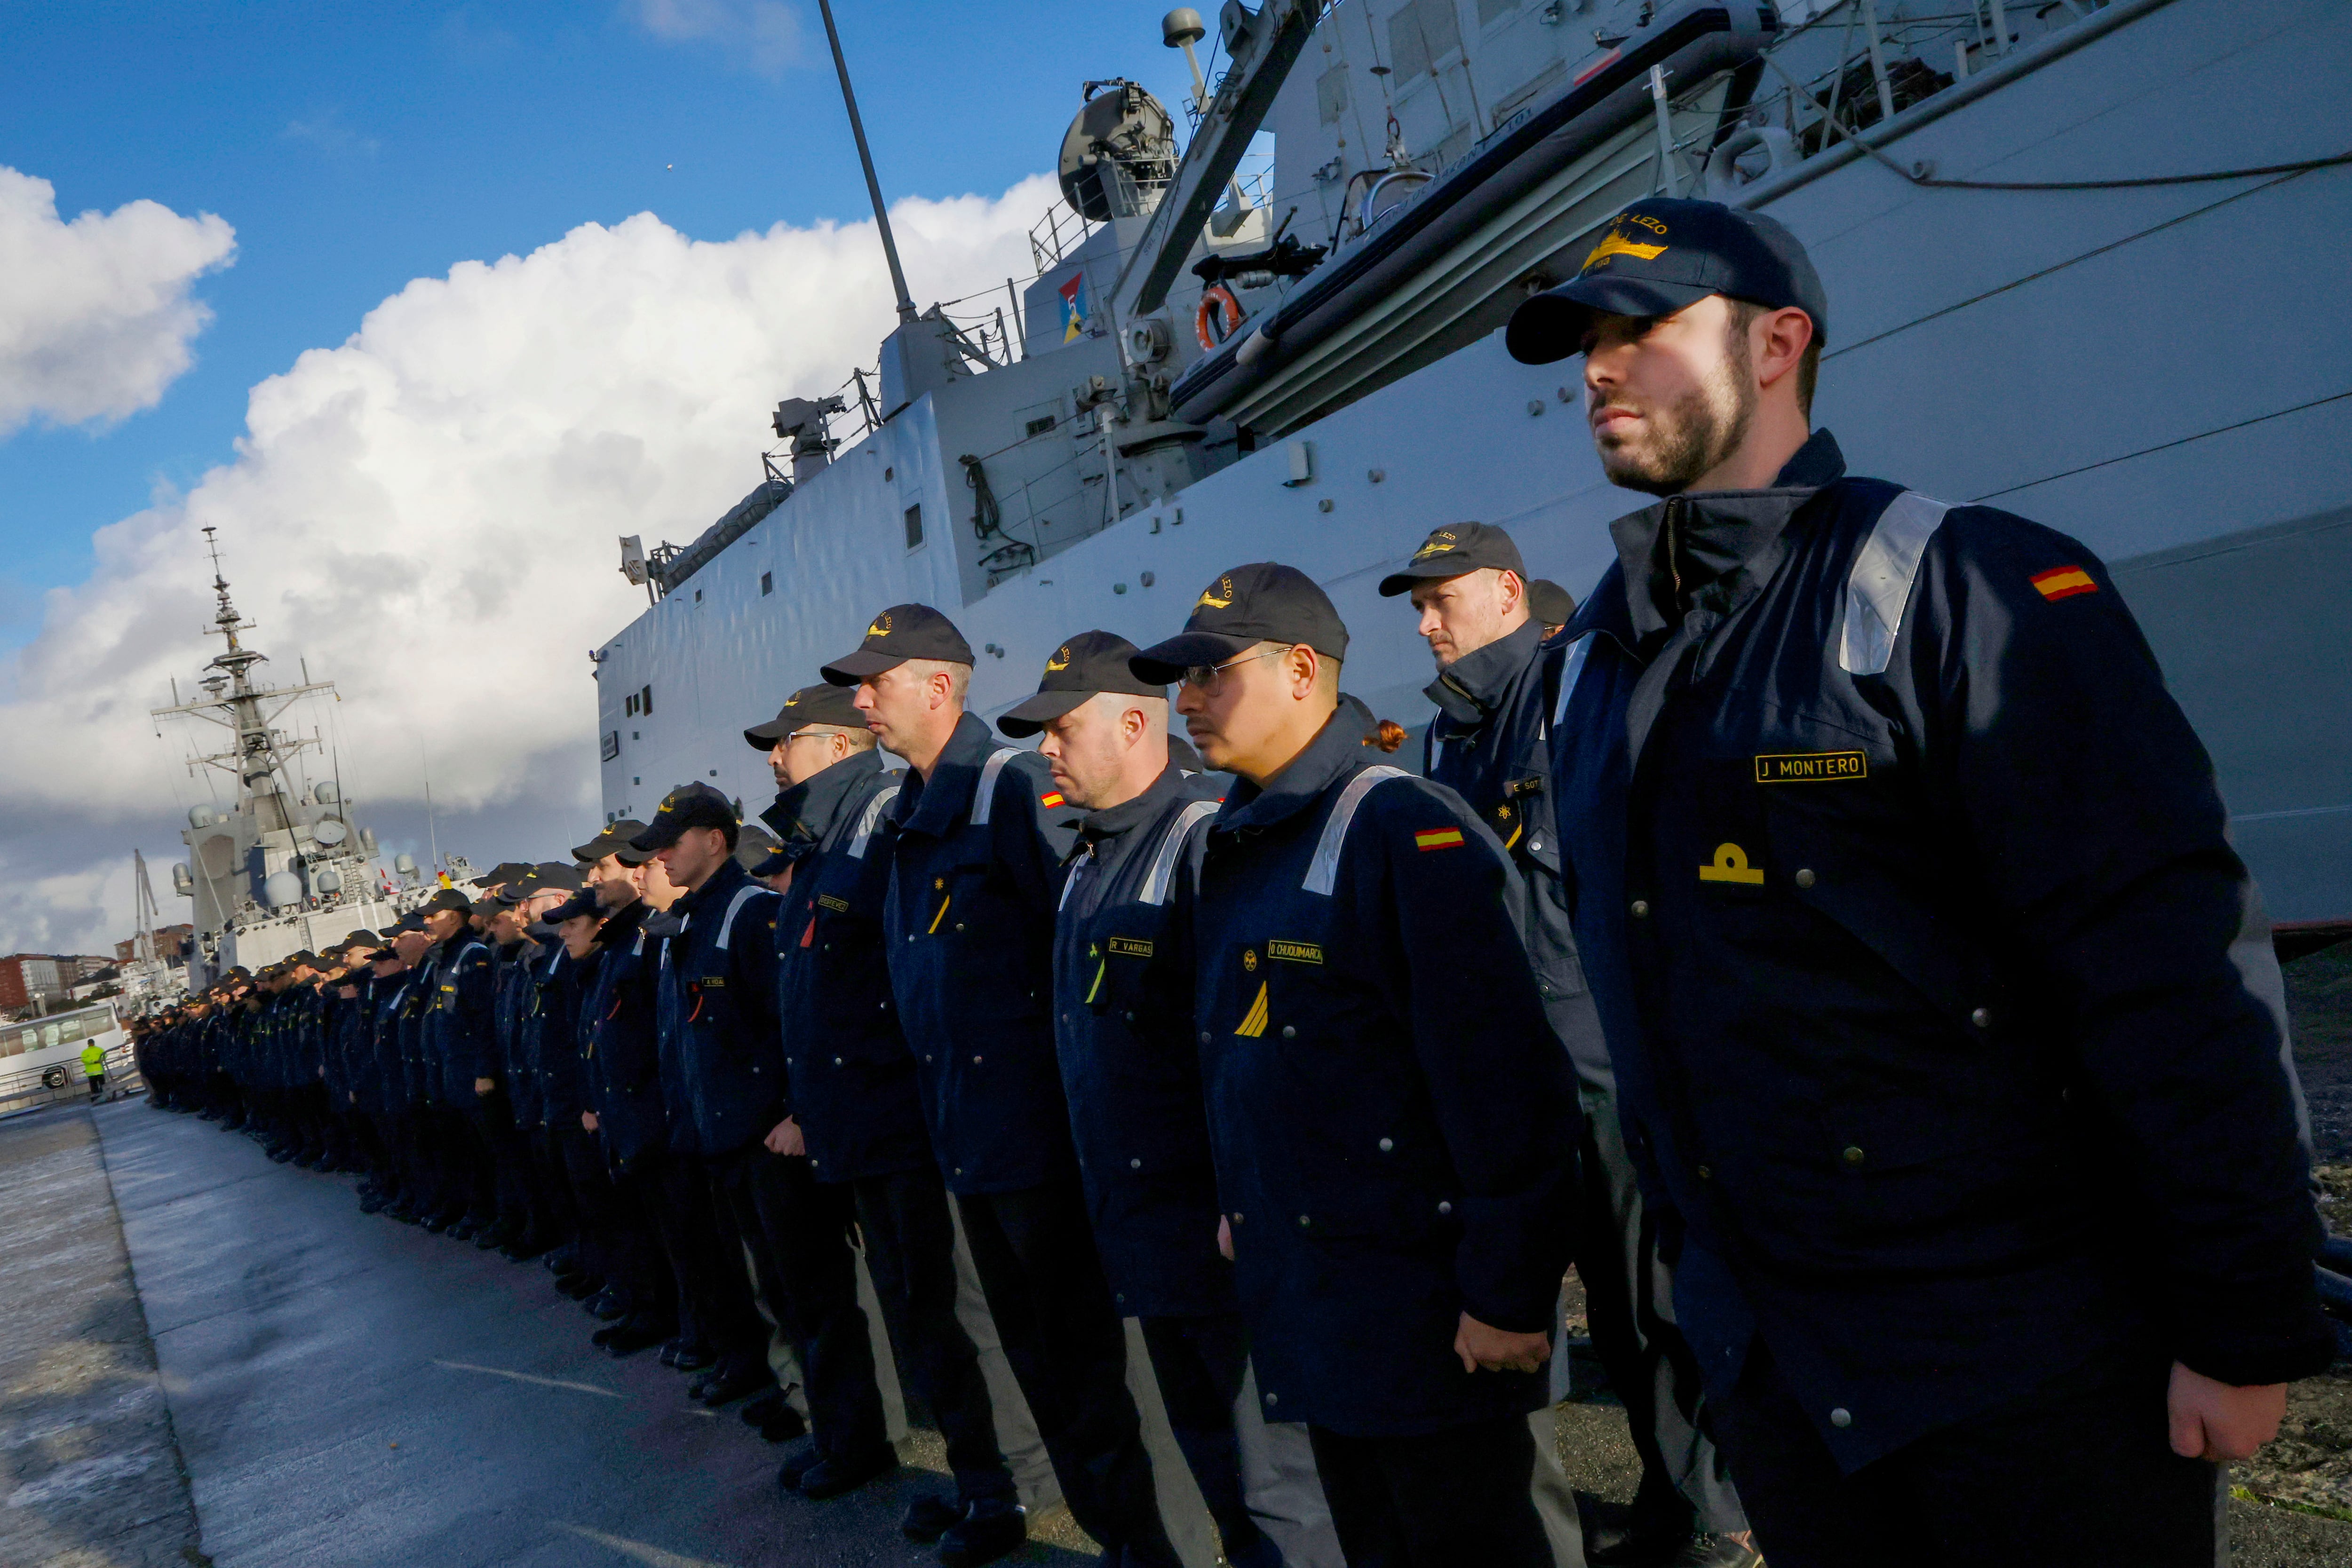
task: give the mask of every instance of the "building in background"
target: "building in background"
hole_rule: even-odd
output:
[[[169,967],[184,965],[194,944],[194,926],[189,922],[158,928],[153,932],[157,956]],[[134,936],[114,944],[113,966],[129,965],[137,959],[138,938]]]
[[[92,956],[19,954],[0,957],[0,1009],[23,1009],[38,1000],[47,1006],[68,1000],[73,988],[114,967],[114,959]]]

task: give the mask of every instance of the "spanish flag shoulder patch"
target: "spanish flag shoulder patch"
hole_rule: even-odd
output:
[[[1445,827],[1417,831],[1413,836],[1417,849],[1424,852],[1463,846],[1465,840],[1460,828]]]
[[[2081,566],[2070,564],[2037,573],[2030,579],[2032,585],[2045,599],[2053,601],[2083,594],[2097,591],[2097,584]]]
[[[1047,792],[1041,796],[1041,804],[1049,809],[1060,808],[1066,803],[1064,795],[1057,790]]]

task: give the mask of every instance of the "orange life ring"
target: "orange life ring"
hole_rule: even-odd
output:
[[[1196,315],[1196,335],[1202,350],[1213,351],[1230,340],[1244,320],[1244,314],[1236,298],[1223,283],[1215,283],[1203,291]]]

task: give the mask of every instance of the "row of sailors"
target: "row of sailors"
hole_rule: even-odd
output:
[[[799,1423],[772,1380],[756,1291],[797,1361],[813,1435],[782,1476],[803,1497],[838,1496],[895,1469],[848,1236],[863,1249],[898,1371],[945,1437],[957,1496],[919,1500],[906,1523],[951,1563],[989,1561],[1024,1534],[978,1352],[956,1316],[958,1232],[1065,1500],[1115,1563],[1175,1563],[1128,1381],[1126,1318],[1136,1320],[1174,1437],[1233,1563],[1580,1562],[1576,1510],[1551,1453],[1546,1363],[1577,1218],[1580,1111],[1565,1036],[1598,1051],[1564,931],[1531,964],[1522,925],[1546,922],[1496,832],[1535,802],[1498,776],[1486,813],[1387,762],[1402,734],[1337,689],[1348,633],[1323,592],[1294,569],[1259,564],[1223,574],[1156,668],[1108,632],[1074,636],[998,727],[1037,749],[1003,745],[963,706],[972,653],[945,615],[901,604],[746,740],[769,754],[781,791],[760,829],[707,785],[673,790],[647,823],[614,822],[563,863],[499,866],[478,898],[445,889],[392,927],[227,983],[141,1042],[160,1101],[244,1121],[282,1159],[367,1172],[362,1205],[552,1266],[609,1321],[599,1342],[700,1370],[693,1392],[786,1437]],[[1398,588],[1465,578],[1491,591],[1450,634],[1528,663],[1544,634],[1507,535],[1454,530]],[[1232,848],[1211,843],[1220,792],[1169,723],[1171,682],[1218,725]],[[1702,1533],[1699,1556],[1744,1561],[1744,1545]]]
[[[796,1485],[817,1496],[886,1469],[845,1233],[858,1231],[898,1364],[946,1436],[959,1495],[908,1521],[955,1563],[1010,1547],[1020,1528],[952,1298],[959,1223],[1008,1360],[1075,1514],[1117,1563],[1171,1560],[1125,1374],[1121,1316],[1136,1318],[1179,1441],[1235,1563],[1329,1560],[1234,1454],[1279,1431],[1304,1441],[1338,1546],[1351,1565],[1573,1563],[1577,1529],[1550,1462],[1543,1373],[1570,1253],[1645,1470],[1633,1517],[1586,1535],[1586,1560],[1845,1567],[2213,1563],[2225,1470],[2277,1433],[2289,1384],[2335,1355],[2311,1270],[2319,1233],[2276,957],[2205,755],[2105,567],[2078,542],[2011,515],[1855,476],[1811,413],[1829,304],[1803,247],[1771,218],[1705,202],[1649,197],[1620,214],[1574,278],[1520,305],[1505,345],[1531,363],[1582,355],[1589,433],[1610,480],[1664,498],[1612,525],[1618,558],[1554,636],[1509,537],[1478,523],[1440,527],[1381,591],[1411,597],[1439,668],[1423,778],[1388,763],[1339,686],[1349,632],[1308,577],[1264,562],[1218,575],[1177,636],[1141,651],[1101,631],[1071,637],[1000,726],[1013,748],[964,710],[971,648],[937,611],[899,604],[749,738],[777,768],[776,851],[746,868],[736,810],[698,784],[584,846],[579,891],[554,866],[499,894],[562,943],[500,966],[450,893],[323,1009],[377,1042],[346,1060],[399,1064],[404,1182],[535,1246],[528,1173],[565,1171],[584,1247],[597,1176],[659,1244],[592,1248],[646,1333],[684,1324],[713,1344],[722,1393],[748,1285],[716,1268],[718,1217],[732,1218],[803,1370],[815,1442]],[[307,1151],[339,1110],[266,1030],[245,1057],[264,1124]],[[1170,688],[1223,791],[1171,758]]]

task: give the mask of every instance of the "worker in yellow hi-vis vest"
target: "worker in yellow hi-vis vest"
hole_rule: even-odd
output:
[[[95,1103],[102,1097],[105,1081],[105,1061],[103,1049],[95,1040],[86,1043],[80,1054],[81,1064],[89,1084],[91,1101]]]

